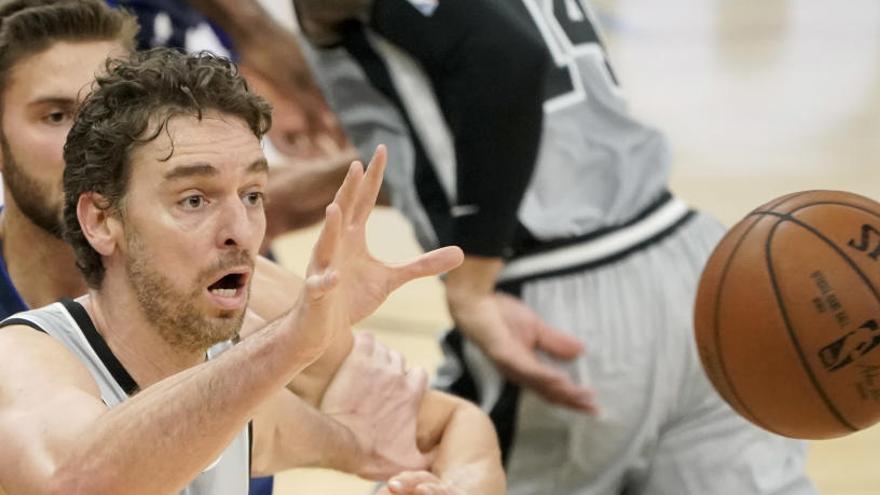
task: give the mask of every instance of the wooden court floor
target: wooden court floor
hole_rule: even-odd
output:
[[[669,135],[675,152],[671,189],[691,204],[713,214],[729,225],[758,205],[783,193],[815,188],[851,190],[880,200],[880,4],[874,0],[823,2],[812,0],[665,0],[595,0],[615,69],[635,113]],[[439,359],[434,334],[449,324],[437,281],[427,279],[404,288],[363,325],[406,354],[410,362],[432,368]],[[808,470],[823,495],[880,495],[880,426],[842,439],[811,443]],[[296,471],[280,475],[276,494],[367,494],[371,485],[360,480],[317,471]],[[396,213],[380,210],[370,222],[370,245],[385,259],[403,258],[417,252],[409,229]],[[310,231],[286,236],[275,245],[283,264],[301,273],[314,234]]]

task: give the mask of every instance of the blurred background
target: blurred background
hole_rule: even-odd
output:
[[[874,0],[823,2],[812,0],[596,0],[593,4],[600,16],[614,68],[636,115],[664,131],[671,139],[676,157],[671,189],[693,206],[713,213],[729,226],[761,203],[788,192],[809,189],[841,189],[880,199],[880,4]],[[450,324],[438,281],[426,279],[400,289],[363,327],[406,354],[410,363],[433,370],[440,358],[435,336]],[[880,471],[871,462],[880,458],[880,427],[837,440],[812,443],[808,470],[824,495],[880,494]],[[317,470],[298,470],[278,476],[276,494],[370,494],[371,483]],[[384,259],[406,258],[419,252],[407,223],[394,211],[380,210],[372,217],[368,236],[374,252]],[[315,228],[281,237],[274,246],[282,264],[301,275],[316,232]],[[289,23],[289,0],[263,0],[266,5]]]

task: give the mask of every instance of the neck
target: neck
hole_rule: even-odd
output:
[[[124,280],[107,278],[103,282],[100,290],[89,290],[89,296],[82,301],[93,322],[113,353],[140,387],[145,388],[167,377],[204,362],[207,349],[196,351],[184,351],[171,345],[161,338],[158,332],[146,319],[133,293]]]
[[[3,242],[2,253],[12,282],[26,304],[30,307],[40,307],[54,302],[65,297],[70,298],[80,296],[86,292],[86,284],[76,267],[72,248],[61,240],[55,237],[36,225],[20,211],[10,194],[6,193],[7,202],[0,218],[0,238]]]

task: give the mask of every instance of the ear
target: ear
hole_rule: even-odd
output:
[[[123,231],[121,221],[109,207],[109,203],[101,194],[93,193],[81,193],[77,205],[77,216],[84,236],[94,249],[102,256],[111,256],[123,237]]]

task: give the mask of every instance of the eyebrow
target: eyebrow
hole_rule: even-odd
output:
[[[29,102],[27,106],[52,105],[62,107],[74,107],[79,103],[75,100],[67,97],[49,96],[42,96],[44,97],[39,97]]]
[[[178,166],[166,173],[163,179],[167,181],[197,176],[208,177],[219,175],[219,170],[212,165],[202,162]],[[250,164],[247,169],[246,173],[258,173],[263,172],[268,173],[268,164],[265,158],[261,157]]]

